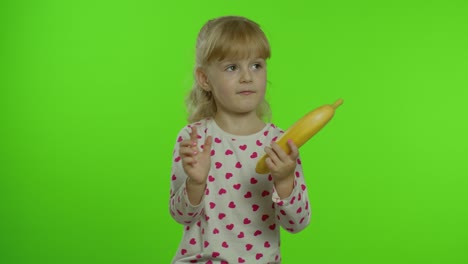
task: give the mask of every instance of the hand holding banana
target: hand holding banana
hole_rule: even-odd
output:
[[[288,155],[291,151],[287,142],[290,138],[298,148],[300,147],[324,127],[333,116],[336,109],[343,103],[343,99],[338,99],[333,105],[327,104],[320,107],[310,112],[300,119],[287,130],[276,142]],[[267,156],[265,153],[260,159],[257,164],[256,168],[256,172],[261,174],[265,174],[269,172],[269,170],[265,162]]]

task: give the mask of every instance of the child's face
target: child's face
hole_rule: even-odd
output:
[[[214,61],[207,67],[205,72],[208,83],[208,88],[213,94],[217,107],[218,111],[222,111],[233,114],[245,114],[255,112],[257,108],[264,98],[266,86],[266,63],[264,59],[260,58],[247,58],[245,59],[227,59],[220,61]]]

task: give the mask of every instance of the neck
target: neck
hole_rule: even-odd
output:
[[[228,133],[241,136],[246,135],[250,135],[258,132],[264,128],[265,124],[255,113],[247,115],[238,115],[234,116],[223,113],[218,112],[214,117],[216,124],[223,130]]]

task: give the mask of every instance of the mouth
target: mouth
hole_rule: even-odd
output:
[[[245,95],[255,94],[254,93],[256,92],[249,90],[246,90],[238,92],[238,94]]]

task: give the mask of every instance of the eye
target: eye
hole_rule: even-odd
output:
[[[254,63],[252,67],[255,69],[259,69],[263,68],[263,65],[260,63]]]
[[[235,71],[237,68],[237,66],[235,65],[230,65],[226,67],[226,71]]]

